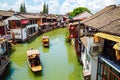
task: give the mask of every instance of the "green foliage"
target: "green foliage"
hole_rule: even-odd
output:
[[[22,3],[20,6],[20,12],[22,13],[26,13],[26,10],[25,3]]]
[[[44,14],[48,14],[48,3],[46,6],[46,3],[44,3],[43,8],[43,12]]]
[[[49,11],[48,7],[48,4],[47,3],[46,11],[47,15]]]
[[[20,12],[23,12],[23,8],[21,4],[20,7]]]
[[[69,16],[72,17],[73,17],[81,13],[86,11],[89,12],[91,11],[84,7],[77,7],[79,8],[75,8],[72,12],[70,12]]]
[[[26,13],[26,10],[25,3],[23,3],[23,12]]]
[[[43,8],[43,13],[46,13],[46,3],[44,3]]]

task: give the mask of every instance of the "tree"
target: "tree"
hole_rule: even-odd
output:
[[[43,12],[44,14],[48,14],[48,3],[46,6],[46,3],[44,3],[43,8]]]
[[[49,11],[48,5],[47,3],[46,12],[48,15]]]
[[[46,3],[44,3],[43,8],[43,13],[46,13]]]
[[[20,12],[22,13],[26,13],[26,10],[25,3],[22,3],[20,6]]]
[[[69,16],[72,17],[73,17],[81,13],[86,11],[89,12],[91,11],[84,7],[77,7],[79,8],[75,8],[72,12],[70,12]]]
[[[25,3],[23,3],[23,12],[26,13],[26,10]]]
[[[21,3],[20,8],[20,12],[23,12],[23,7]]]

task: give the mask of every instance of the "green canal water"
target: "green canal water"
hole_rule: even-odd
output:
[[[7,68],[3,76],[0,80],[83,80],[82,73],[82,67],[79,63],[76,57],[74,48],[68,43],[65,42],[66,28],[60,28],[46,33],[39,36],[33,40],[25,43],[20,44],[16,44],[14,47],[12,52],[10,56],[10,60],[11,62]],[[40,57],[43,68],[43,70],[41,72],[33,73],[28,66],[27,61],[26,55],[26,51],[32,47],[39,50],[40,52]],[[50,38],[50,46],[49,48],[45,48],[43,47],[41,42],[42,36],[49,36]]]

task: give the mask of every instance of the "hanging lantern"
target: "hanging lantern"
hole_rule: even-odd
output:
[[[70,29],[73,30],[74,28],[75,27],[71,26]]]
[[[73,38],[73,35],[71,33],[70,38]]]
[[[70,25],[69,30],[70,34],[70,38],[75,38],[75,27],[76,26]]]

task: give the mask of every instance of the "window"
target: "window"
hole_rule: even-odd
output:
[[[105,39],[104,45],[103,54],[106,58],[108,58],[112,60],[116,60],[116,59],[115,56],[116,58],[115,53],[115,49],[114,51],[113,47],[115,44],[115,42]]]
[[[16,21],[17,27],[20,27],[20,21]]]
[[[37,23],[37,19],[35,19],[34,23],[36,24]]]
[[[43,23],[46,22],[46,18],[42,18],[42,21]]]
[[[32,22],[34,21],[30,20],[30,24],[34,23]]]
[[[30,35],[30,29],[29,28],[27,29],[28,35]]]
[[[84,45],[81,45],[81,50],[83,53],[85,48]]]
[[[99,58],[98,63],[98,67],[97,76],[97,80],[120,80],[120,76],[119,78],[120,74],[120,73],[113,68],[109,65],[103,61]]]
[[[35,32],[35,27],[33,27],[33,31],[35,34],[36,30]]]

